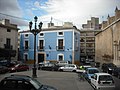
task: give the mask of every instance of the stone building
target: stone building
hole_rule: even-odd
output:
[[[17,25],[13,24],[12,25],[8,19],[4,19],[6,20],[1,20],[0,23],[0,59],[5,60],[5,59],[9,60],[13,59],[11,60],[17,60],[18,45],[17,42],[18,44],[18,30]]]
[[[120,65],[120,9],[119,11],[117,7],[116,6],[115,12],[115,16],[111,16],[111,18],[108,14],[108,19],[107,21],[103,21],[102,24],[102,31],[96,35],[95,40],[96,38],[96,41],[95,44],[96,42],[95,53],[96,51],[95,56],[95,60],[102,63],[109,63],[109,62],[113,63],[117,65]]]
[[[80,54],[81,56],[80,57],[81,61],[85,61],[85,59],[90,59],[88,60],[92,59],[90,60],[95,60],[95,34],[101,31],[100,27],[101,29],[101,24],[99,24],[99,18],[93,17],[91,17],[91,20],[87,20],[87,24],[82,24],[82,28],[83,27],[80,31]]]

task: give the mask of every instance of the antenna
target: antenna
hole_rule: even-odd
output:
[[[52,23],[52,18],[53,20],[52,16],[51,19],[50,23]]]

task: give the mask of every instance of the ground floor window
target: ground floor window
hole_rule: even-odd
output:
[[[58,61],[64,61],[64,54],[58,54]]]

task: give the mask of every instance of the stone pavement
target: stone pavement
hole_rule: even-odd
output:
[[[77,73],[69,72],[62,72],[48,71],[37,70],[37,77],[36,79],[43,84],[49,85],[53,86],[59,90],[93,90],[93,89],[89,83],[85,80],[86,81],[80,81],[78,78],[78,77]],[[10,73],[3,75],[5,74],[0,75],[0,79],[1,79],[6,76],[9,76],[11,74],[19,74],[32,76],[32,71],[26,71],[24,72]]]

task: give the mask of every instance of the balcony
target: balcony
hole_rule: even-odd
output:
[[[64,51],[65,47],[66,46],[56,46],[56,50],[60,51]]]
[[[4,48],[7,49],[11,49],[12,51],[13,47],[12,45],[4,44]]]
[[[44,46],[37,46],[38,51],[44,51]]]

